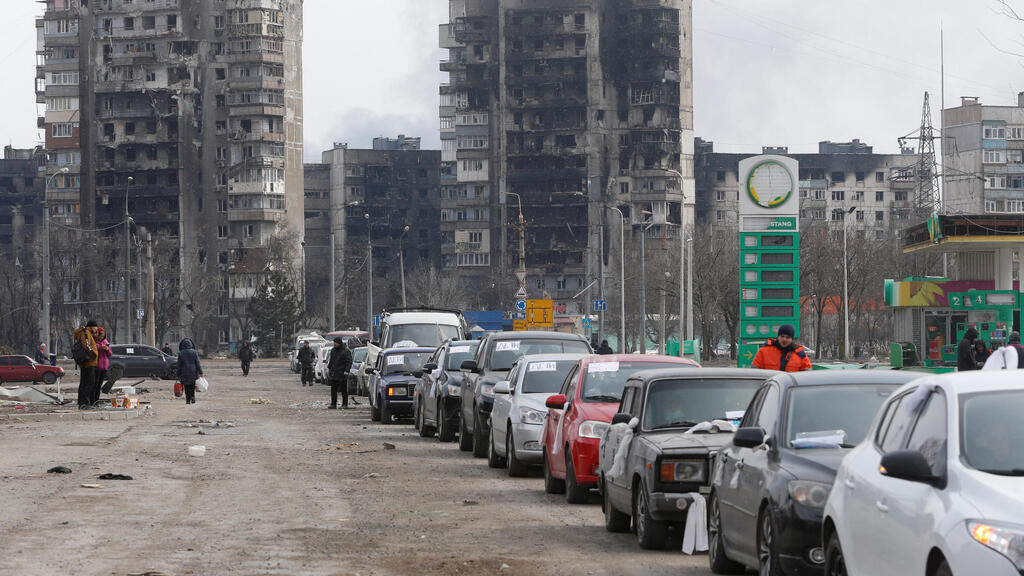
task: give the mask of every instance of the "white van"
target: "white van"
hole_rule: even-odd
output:
[[[365,366],[371,368],[375,366],[380,351],[396,347],[436,347],[448,340],[462,340],[466,338],[466,326],[461,311],[427,308],[385,309],[381,321],[381,332],[379,340],[369,342]]]

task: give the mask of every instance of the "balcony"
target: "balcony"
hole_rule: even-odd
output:
[[[281,209],[231,209],[228,213],[228,222],[276,222],[282,219],[285,214],[285,210]]]
[[[509,167],[507,178],[509,182],[533,182],[556,181],[582,181],[586,176],[586,170],[582,168],[542,169],[516,169]]]
[[[286,110],[284,104],[236,104],[229,107],[229,116],[233,117],[250,116],[277,116],[281,117],[285,116]]]
[[[229,140],[239,142],[274,142],[283,143],[285,140],[285,134],[282,132],[274,132],[262,130],[246,131],[242,130],[234,131],[229,134]]]
[[[492,32],[490,18],[486,17],[459,17],[452,25],[451,32],[456,41],[461,43],[484,42],[490,39]]]

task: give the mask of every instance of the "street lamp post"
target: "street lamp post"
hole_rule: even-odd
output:
[[[685,327],[685,340],[693,340],[692,297],[691,293],[692,287],[692,257],[687,260],[686,232],[687,218],[684,183],[685,177],[679,171],[663,168],[663,170],[679,178],[680,184],[680,193],[682,197],[680,215],[680,328],[680,357],[682,354]],[[684,285],[683,276],[686,276],[685,298],[683,297]]]
[[[124,263],[124,282],[125,324],[126,334],[125,343],[129,343],[132,341],[131,316],[130,278],[130,217],[128,207],[128,203],[129,187],[134,183],[134,178],[130,176],[126,179],[125,192],[124,216],[125,222]]]
[[[402,304],[403,308],[407,308],[406,290],[404,266],[404,249],[403,242],[405,234],[409,232],[410,228],[409,226],[405,226],[399,239],[400,272],[402,297]]]
[[[505,194],[515,196],[517,199],[519,214],[518,224],[519,236],[519,270],[525,272],[526,270],[525,251],[525,221],[522,206],[522,202],[520,194],[506,191]],[[522,279],[522,285],[525,290],[525,273]]]
[[[43,269],[42,288],[43,296],[42,300],[41,341],[46,344],[49,350],[53,353],[53,348],[51,344],[51,318],[51,292],[50,269],[51,263],[49,226],[50,222],[50,216],[47,198],[47,192],[53,179],[59,174],[67,174],[70,170],[66,166],[61,168],[49,177],[44,185],[43,198],[42,202],[43,206],[42,224],[43,230],[42,236],[43,240]]]
[[[848,266],[847,243],[847,217],[855,211],[857,207],[852,207],[843,214],[843,290],[844,326],[844,360],[849,360],[850,354],[849,310],[848,291]]]
[[[330,285],[329,302],[330,332],[336,331],[336,292],[337,288],[336,279],[336,239],[333,224],[329,235],[330,247]],[[347,218],[347,212],[343,209],[351,206],[356,206],[360,204],[359,200],[343,205],[342,218]],[[345,229],[343,227],[343,235]]]
[[[620,332],[619,353],[626,352],[624,348],[626,339],[625,324],[625,319],[626,315],[625,308],[624,262],[625,258],[624,250],[625,218],[622,212],[618,207],[608,206],[607,208],[615,211],[619,214],[620,222]]]
[[[373,264],[372,241],[372,227],[370,219],[370,215],[368,212],[363,214],[367,222],[368,254],[368,262],[367,260],[368,272],[367,301],[368,309],[368,331],[371,336],[371,340],[373,340],[374,332],[374,325],[373,321],[374,317],[373,308]]]

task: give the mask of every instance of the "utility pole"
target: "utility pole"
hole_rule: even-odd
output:
[[[409,232],[410,228],[409,226],[405,226],[399,240],[400,271],[402,299],[402,304],[403,308],[407,308],[406,290],[404,266],[404,249],[403,242],[405,234]]]
[[[335,240],[335,234],[333,231],[329,234],[330,248],[330,289],[329,304],[330,310],[329,314],[330,320],[330,332],[336,331],[336,264],[335,259],[336,255]]]
[[[124,222],[124,231],[125,235],[124,246],[124,269],[123,280],[125,315],[125,327],[126,333],[123,342],[128,343],[132,343],[131,312],[131,302],[130,283],[129,279],[131,270],[130,257],[130,218],[128,204],[129,187],[133,184],[135,178],[128,176],[125,187]]]
[[[646,278],[646,268],[645,263],[646,259],[645,242],[646,231],[645,222],[641,220],[640,228],[641,242],[640,240],[641,262],[641,275],[640,282],[641,286],[640,295],[640,342],[639,350],[641,354],[646,354]]]
[[[143,316],[138,314],[138,310],[144,310],[143,276],[142,257],[143,241],[146,231],[144,227],[138,227],[137,259],[138,272],[137,283],[138,307],[136,311],[137,329],[138,341],[145,344],[145,337],[143,331]]]
[[[152,232],[146,232],[145,239],[146,285],[146,296],[144,328],[145,342],[151,346],[156,346],[155,331],[155,280],[153,260],[152,241]]]
[[[367,231],[368,245],[367,243],[368,255],[367,261],[368,271],[367,299],[368,313],[368,331],[370,335],[370,340],[374,341],[374,332],[373,291],[373,264],[372,241],[372,225],[369,212],[363,214],[367,224]],[[369,210],[369,205],[366,209]]]
[[[42,296],[41,341],[46,344],[49,353],[55,353],[51,341],[51,287],[50,268],[51,264],[50,243],[50,216],[47,198],[50,185],[53,179],[59,174],[65,174],[69,172],[69,167],[62,167],[47,179],[44,185],[42,224],[43,247],[42,252],[43,271],[42,286]]]
[[[618,207],[611,206],[607,208],[615,211],[619,214],[620,234],[620,330],[618,348],[619,354],[626,353],[625,346],[626,338],[625,319],[626,315],[625,298],[624,267],[625,256],[624,251],[624,239],[626,222],[623,213]]]
[[[519,214],[518,219],[519,246],[518,251],[518,256],[519,264],[518,269],[522,274],[522,278],[520,278],[520,286],[525,292],[526,280],[525,271],[527,270],[525,257],[526,253],[525,244],[525,221],[522,207],[522,203],[520,194],[506,191],[505,194],[517,197]]]

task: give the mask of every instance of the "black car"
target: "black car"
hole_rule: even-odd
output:
[[[458,424],[463,374],[460,370],[462,362],[473,358],[480,341],[451,340],[441,345],[430,359],[423,367],[423,373],[416,386],[415,423],[421,437],[432,437],[436,432],[441,443],[454,441]]]
[[[778,372],[732,368],[703,369],[675,368],[639,372],[627,381],[619,408],[600,444],[599,487],[603,497],[606,529],[613,532],[626,532],[632,524],[640,546],[646,549],[661,549],[665,545],[668,525],[676,524],[682,527],[693,499],[690,493],[709,493],[711,464],[717,453],[731,442],[734,426],[760,386]],[[687,431],[699,426],[708,430],[691,433]],[[623,454],[618,465],[615,458],[621,449]],[[628,444],[621,444],[628,437]]]
[[[464,361],[460,369],[465,375],[462,386],[459,434],[459,448],[464,451],[472,450],[474,456],[481,458],[487,456],[489,432],[489,417],[493,404],[493,388],[498,382],[506,380],[515,361],[521,356],[537,354],[559,354],[566,353],[591,354],[592,350],[586,338],[580,335],[553,332],[531,331],[489,333],[482,338],[473,359]]]
[[[177,369],[177,357],[166,354],[154,347],[138,344],[119,344],[111,346],[110,365],[107,378],[112,382],[122,378],[148,377],[158,379],[175,379]]]
[[[895,389],[921,375],[910,372],[875,370],[837,370],[779,374],[765,382],[754,397],[730,445],[719,453],[712,479],[712,490],[708,505],[709,523],[709,560],[712,571],[718,574],[740,574],[748,567],[756,567],[765,576],[785,574],[823,574],[825,557],[821,541],[823,512],[840,462],[845,454],[865,437],[879,408]]]

